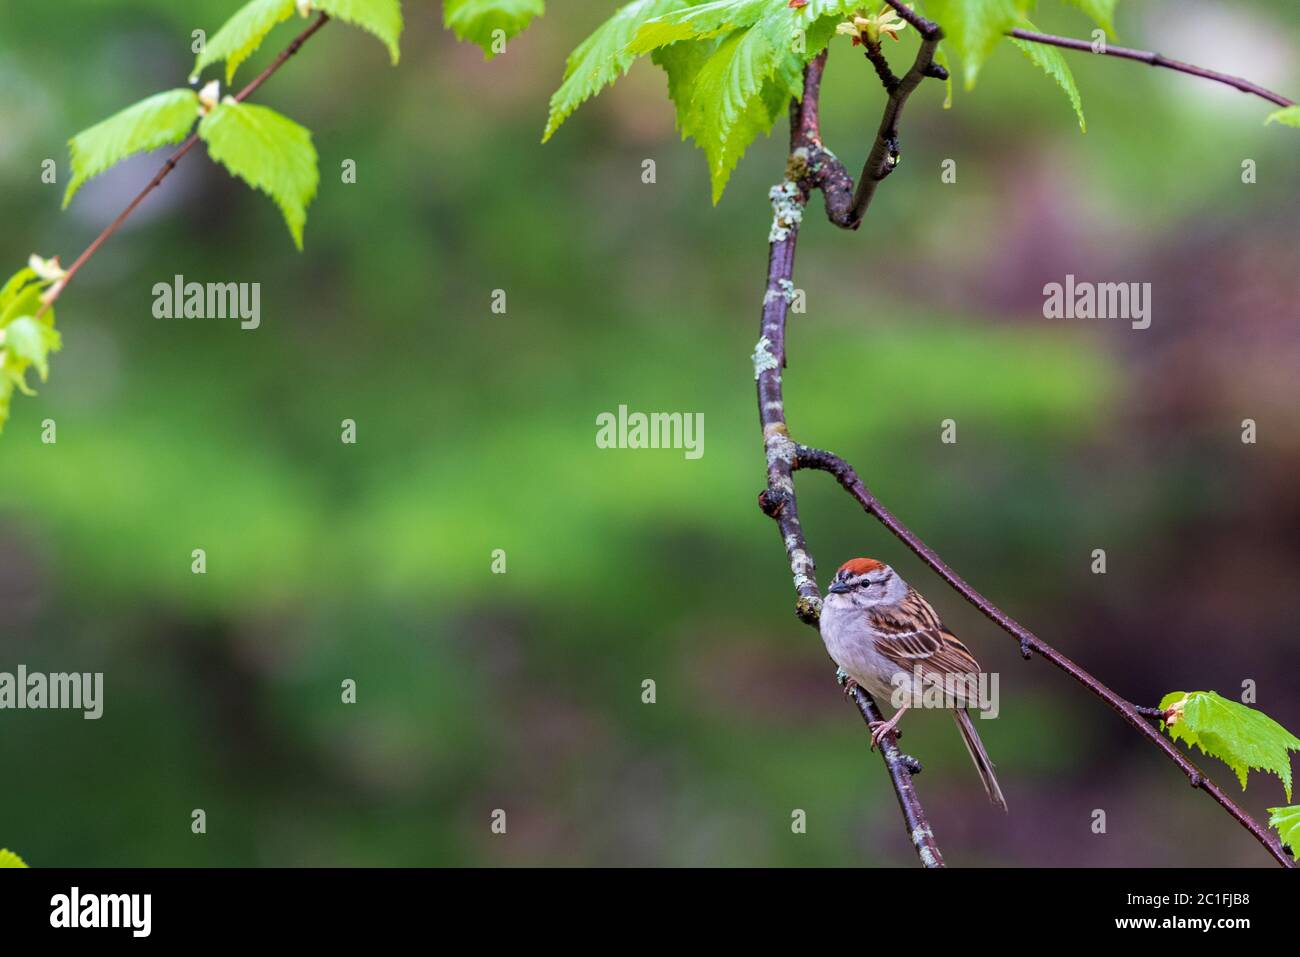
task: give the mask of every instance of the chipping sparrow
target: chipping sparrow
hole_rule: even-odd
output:
[[[964,644],[946,629],[932,606],[888,566],[874,559],[855,558],[841,566],[830,585],[820,616],[820,630],[829,655],[852,680],[878,698],[890,699],[896,688],[907,688],[911,695],[889,720],[871,723],[871,748],[896,725],[911,704],[921,700],[924,690],[942,686],[954,694],[956,723],[993,805],[1008,809],[990,760],[965,708],[976,703],[966,682],[977,680],[981,669]]]

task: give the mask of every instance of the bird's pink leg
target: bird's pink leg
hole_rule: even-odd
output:
[[[874,750],[884,736],[894,729],[903,715],[911,705],[902,705],[888,721],[874,722],[869,723],[871,731],[871,750]]]

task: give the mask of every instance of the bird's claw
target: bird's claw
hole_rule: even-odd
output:
[[[870,750],[874,751],[884,737],[893,730],[896,740],[902,737],[901,732],[896,729],[897,722],[902,713],[900,712],[887,721],[875,721],[869,722],[868,726],[871,732],[870,741]]]

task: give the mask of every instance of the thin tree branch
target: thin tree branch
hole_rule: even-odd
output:
[[[199,137],[196,131],[169,157],[155,176],[112,222],[101,232],[67,269],[63,278],[50,287],[36,315],[37,319],[48,310],[84,265],[98,250],[123,224],[150,193],[159,186],[181,160],[198,142]],[[313,35],[331,18],[322,12],[316,20],[293,40],[259,75],[232,97],[235,101],[242,102],[255,91],[281,67]]]
[[[1294,105],[1292,100],[1243,78],[1211,70],[1166,57],[1156,52],[1106,45],[1095,48],[1091,41],[1059,36],[1021,29],[1013,29],[1008,35],[1026,41],[1136,61],[1225,84],[1243,92],[1257,96],[1282,107]]]
[[[835,208],[846,209],[853,185],[842,165],[821,146],[817,115],[821,78],[827,56],[824,51],[806,68],[803,98],[791,104],[791,157],[786,180],[772,190],[774,218],[770,234],[769,269],[761,325],[761,336],[753,354],[759,411],[767,459],[767,488],[759,495],[760,508],[777,522],[786,550],[797,596],[797,615],[816,629],[823,597],[814,578],[815,566],[800,524],[792,475],[795,464],[795,446],[789,437],[784,414],[782,382],[786,320],[793,289],[792,279],[799,224],[813,184],[820,184],[825,191],[828,217]],[[920,765],[899,750],[895,731],[890,731],[881,741],[882,756],[898,800],[908,834],[923,866],[930,868],[944,867],[941,853],[911,778]],[[872,697],[861,687],[853,687],[852,699],[867,724],[883,720]]]
[[[1122,718],[1168,757],[1188,778],[1192,786],[1206,792],[1284,867],[1296,866],[1275,838],[1240,807],[1148,721],[1154,709],[1138,707],[1122,697],[1074,662],[1047,644],[970,586],[929,547],[876,499],[849,464],[832,453],[800,445],[794,448],[793,469],[814,469],[829,472],[855,500],[967,601],[1018,642],[1025,657],[1035,652],[1069,675],[1120,714]]]
[[[872,64],[883,87],[887,93],[891,93],[901,81],[892,71],[879,40],[873,40],[867,37],[861,37],[866,57]]]

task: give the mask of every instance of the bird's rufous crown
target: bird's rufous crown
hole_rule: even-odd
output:
[[[839,571],[848,575],[861,575],[880,570],[885,567],[883,563],[871,558],[855,558],[846,562],[840,567]]]

